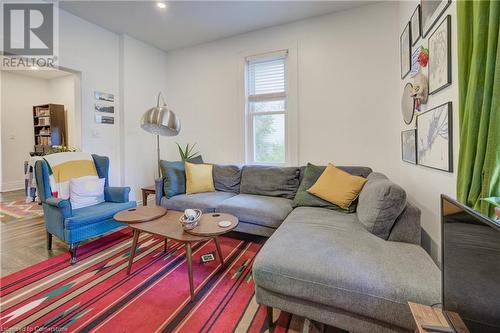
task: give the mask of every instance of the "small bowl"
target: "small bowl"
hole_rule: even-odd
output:
[[[179,220],[184,230],[191,230],[195,228],[198,224],[202,215],[202,211],[198,209],[193,209],[197,214],[195,219],[194,220],[188,221],[184,215],[181,216]]]

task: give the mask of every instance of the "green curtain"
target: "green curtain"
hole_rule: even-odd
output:
[[[458,55],[459,87],[459,97],[460,145],[457,181],[457,194],[458,200],[475,209],[490,216],[494,216],[493,207],[480,199],[485,197],[500,196],[500,20],[500,1],[457,1]]]

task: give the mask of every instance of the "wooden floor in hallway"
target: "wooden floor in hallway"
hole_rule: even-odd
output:
[[[68,251],[67,245],[63,242],[54,237],[51,251],[46,249],[46,234],[43,216],[28,219],[5,221],[2,220],[0,224],[0,259],[1,263],[0,276],[5,276],[35,264],[49,258]],[[17,200],[24,200],[24,190],[0,193],[0,202],[9,202]]]

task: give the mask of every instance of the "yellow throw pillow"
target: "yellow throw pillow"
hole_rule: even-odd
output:
[[[332,203],[344,209],[348,209],[351,204],[355,201],[367,180],[365,178],[358,176],[354,176],[340,169],[329,163],[314,185],[306,191],[322,199]]]
[[[203,192],[215,192],[212,173],[213,166],[209,164],[195,164],[187,162],[185,163],[186,183],[186,194],[191,194]]]

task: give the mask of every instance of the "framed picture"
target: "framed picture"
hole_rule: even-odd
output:
[[[114,106],[112,105],[104,105],[96,103],[95,106],[95,111],[97,112],[114,113]]]
[[[417,164],[423,165],[432,168],[450,172],[453,172],[452,136],[452,103],[449,102],[422,113],[417,116]]]
[[[94,94],[94,96],[96,100],[100,100],[110,102],[114,102],[114,96],[113,94],[101,92],[95,91]]]
[[[412,41],[411,45],[414,46],[421,36],[421,13],[420,6],[419,4],[413,13],[410,20],[411,34]]]
[[[450,4],[452,0],[421,0],[420,9],[421,7],[421,22],[422,36],[426,37],[436,22]]]
[[[412,129],[410,130],[406,130],[401,132],[401,142],[402,156],[402,160],[409,163],[416,164],[417,162],[416,136],[416,129]]]
[[[408,22],[405,27],[400,37],[400,48],[401,70],[401,79],[403,79],[407,76],[411,69],[411,39],[410,22]]]
[[[429,77],[429,94],[432,94],[443,89],[451,84],[451,49],[450,45],[451,41],[451,18],[449,14],[432,34],[429,38],[428,44],[429,52],[428,77]]]

